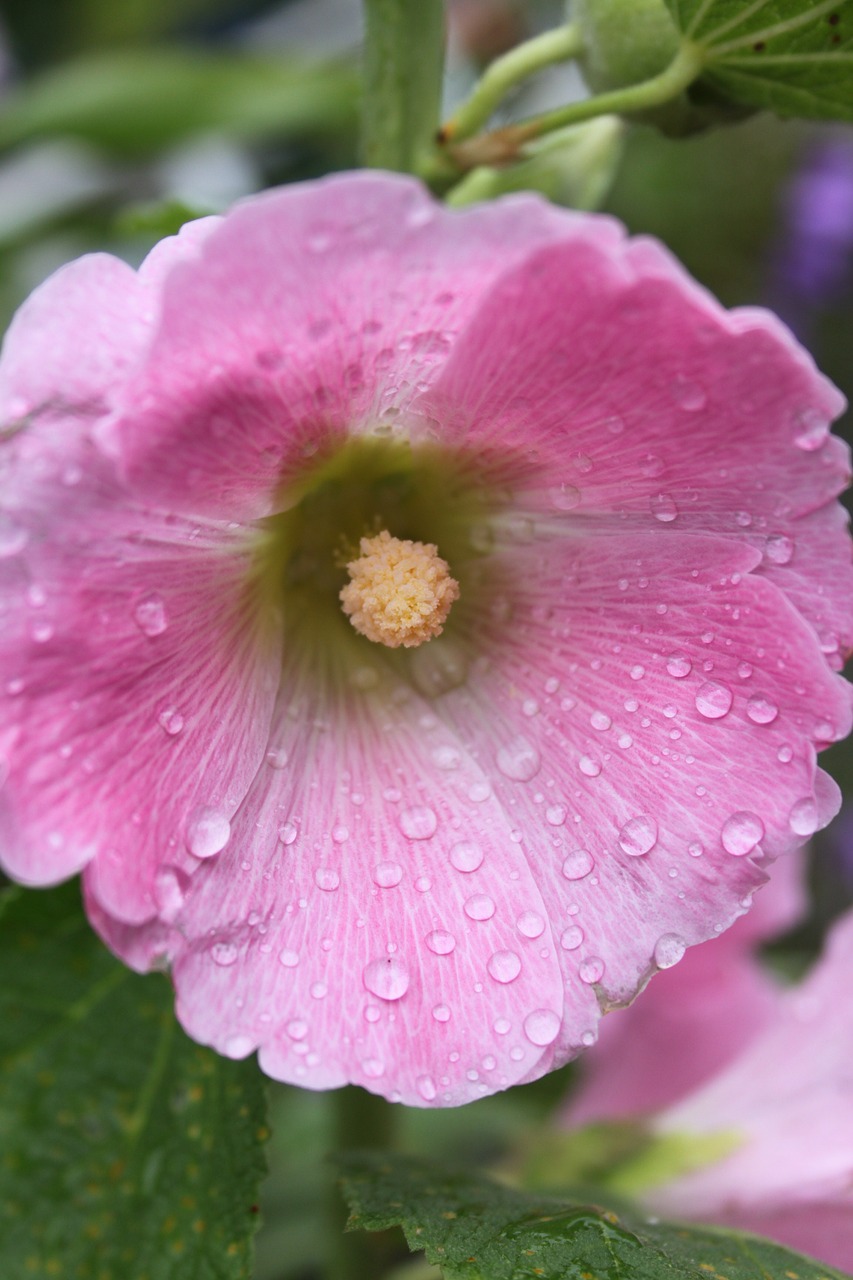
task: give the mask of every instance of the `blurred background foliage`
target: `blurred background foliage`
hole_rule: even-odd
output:
[[[0,324],[4,328],[20,300],[51,271],[82,252],[105,249],[137,264],[154,242],[193,216],[218,211],[252,191],[356,165],[358,160],[360,0],[69,0],[0,0]],[[760,113],[732,126],[680,140],[667,139],[648,127],[632,126],[602,205],[635,231],[657,234],[724,304],[771,304],[811,349],[821,367],[853,399],[853,130],[785,122]],[[263,1205],[267,1224],[259,1236],[257,1280],[313,1280],[322,1262],[323,1153],[334,1141],[323,1096],[274,1087],[271,1168]],[[426,1155],[499,1163],[507,1147],[547,1116],[565,1090],[569,1068],[531,1086],[449,1113],[406,1112],[404,1143]],[[450,0],[447,107],[469,90],[483,64],[521,39],[562,20],[560,0]],[[846,811],[818,842],[812,872],[815,908],[811,923],[787,940],[787,955],[814,953],[826,921],[853,901],[853,818]],[[509,101],[507,118],[554,106],[584,92],[576,71],[563,66],[546,72]],[[853,797],[853,751],[844,745],[835,748],[828,764],[848,796]],[[849,414],[840,429],[850,435]]]

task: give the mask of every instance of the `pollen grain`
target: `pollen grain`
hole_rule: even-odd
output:
[[[453,603],[459,596],[459,586],[434,544],[398,539],[384,529],[378,535],[360,538],[360,555],[346,565],[351,581],[339,591],[343,609],[356,631],[372,641],[391,647],[415,647],[440,634]]]

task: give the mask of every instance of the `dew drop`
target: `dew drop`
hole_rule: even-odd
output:
[[[490,920],[495,913],[496,907],[494,901],[486,894],[476,894],[465,901],[463,910],[471,920],[481,921]]]
[[[304,1019],[294,1018],[287,1022],[285,1026],[285,1031],[290,1038],[297,1041],[305,1038],[308,1032],[308,1024]]]
[[[561,805],[553,805],[546,808],[545,813],[546,822],[550,825],[556,827],[564,824],[567,816],[567,811],[565,807]]]
[[[180,710],[175,706],[171,705],[163,709],[158,716],[158,722],[165,732],[170,736],[175,736],[181,733],[185,722],[184,717]]]
[[[497,982],[504,984],[510,983],[518,977],[521,971],[522,965],[520,957],[514,952],[509,950],[502,950],[492,954],[487,963],[487,970],[490,976]]]
[[[646,814],[642,814],[629,819],[623,826],[618,835],[618,842],[623,851],[630,856],[635,857],[643,856],[651,851],[657,842],[658,836],[658,827],[654,818]]]
[[[394,1001],[399,999],[408,991],[410,979],[408,969],[401,959],[394,956],[386,956],[370,962],[364,968],[362,976],[365,988],[376,996],[387,1001]]]
[[[211,957],[218,966],[227,967],[235,963],[238,957],[238,949],[234,944],[227,942],[217,942],[211,948]]]
[[[800,411],[795,418],[795,424],[798,428],[798,433],[795,437],[795,445],[806,452],[813,452],[821,448],[825,443],[829,434],[829,424],[824,416],[818,410],[810,408]]]
[[[541,758],[538,749],[530,742],[519,736],[505,746],[500,748],[496,755],[496,764],[505,777],[512,780],[525,782],[533,778],[540,768]]]
[[[445,1004],[438,1004],[433,1008],[432,1013],[434,1020],[440,1023],[446,1023],[451,1018],[451,1012],[449,1007]]]
[[[590,721],[593,728],[602,732],[609,730],[612,724],[612,720],[610,716],[600,711],[595,711],[591,714]]]
[[[726,685],[718,681],[711,680],[704,683],[697,692],[695,699],[695,705],[700,714],[708,719],[718,719],[724,717],[732,706],[733,697],[731,689]]]
[[[463,841],[453,845],[449,852],[449,860],[452,866],[457,870],[464,873],[469,873],[477,870],[485,859],[481,847],[471,842]]]
[[[389,888],[397,886],[402,881],[403,869],[398,863],[390,861],[384,861],[375,866],[372,873],[374,882],[382,888]]]
[[[589,984],[593,984],[599,981],[603,975],[605,968],[604,962],[600,957],[592,956],[584,959],[578,967],[578,974],[582,982]]]
[[[778,717],[779,709],[772,701],[759,697],[752,697],[747,704],[747,717],[756,724],[764,725],[773,723]]]
[[[676,403],[686,410],[692,412],[696,412],[704,408],[707,402],[707,396],[703,388],[698,384],[682,375],[678,375],[672,385],[672,393]]]
[[[774,535],[767,538],[764,549],[764,553],[767,559],[775,564],[786,565],[792,560],[794,552],[794,544],[791,538],[783,535]]]
[[[441,746],[433,750],[432,754],[432,758],[437,767],[445,771],[449,771],[458,768],[461,761],[461,756],[458,750],[449,746]]]
[[[448,932],[443,930],[435,930],[426,935],[425,939],[426,945],[434,954],[441,955],[446,955],[451,953],[456,947],[456,940],[454,936]]]
[[[807,796],[797,801],[791,808],[789,816],[789,824],[794,833],[801,836],[809,836],[815,833],[820,827],[820,819],[817,805],[813,797]]]
[[[658,494],[650,500],[650,509],[655,519],[663,523],[669,523],[675,521],[679,514],[677,505],[671,496],[664,494]]]
[[[576,849],[568,854],[562,863],[562,873],[565,878],[571,881],[582,879],[591,872],[594,866],[594,860],[591,854],[585,849]]]
[[[686,950],[686,942],[676,934],[669,933],[661,936],[655,945],[653,956],[656,966],[660,969],[667,969],[678,963],[684,955]]]
[[[585,755],[579,759],[578,765],[580,772],[585,776],[591,778],[599,776],[602,770],[601,763],[589,756]]]
[[[340,884],[340,877],[336,870],[329,867],[318,867],[314,873],[314,881],[318,889],[327,892],[331,892],[337,890]]]
[[[519,932],[525,937],[531,939],[535,939],[541,936],[544,932],[546,927],[546,923],[542,917],[537,913],[532,911],[524,911],[516,922],[516,926]]]
[[[224,813],[212,806],[202,805],[193,809],[189,816],[186,829],[186,844],[191,854],[200,859],[209,858],[219,853],[227,844],[230,836],[230,823]]]
[[[692,670],[692,662],[687,655],[680,653],[674,653],[667,658],[666,667],[668,674],[677,679],[682,679],[689,675]]]
[[[21,552],[27,544],[29,537],[27,530],[7,516],[0,514],[0,559],[10,558]]]
[[[374,1058],[367,1058],[361,1063],[365,1076],[374,1079],[380,1078],[384,1074],[385,1068],[384,1064],[380,1059]]]
[[[138,627],[146,636],[153,637],[161,634],[167,629],[168,621],[165,605],[161,597],[156,594],[151,594],[138,602],[134,610],[134,618]]]
[[[287,822],[280,827],[278,832],[279,840],[285,845],[291,845],[296,839],[298,835],[298,827],[292,822]]]
[[[574,509],[580,504],[581,494],[578,488],[568,483],[550,488],[549,493],[551,504],[555,509],[565,511]]]
[[[403,835],[412,840],[418,840],[429,839],[434,835],[437,828],[437,816],[431,808],[424,806],[415,806],[401,811],[399,815],[399,824]]]
[[[416,1086],[419,1094],[425,1101],[430,1102],[434,1100],[437,1095],[437,1091],[436,1086],[431,1076],[427,1075],[417,1077]]]
[[[272,768],[278,770],[285,768],[288,762],[288,751],[283,747],[275,747],[267,750],[266,755],[266,762]]]
[[[584,940],[584,931],[578,926],[570,926],[563,931],[560,940],[561,947],[565,950],[574,950],[578,948]]]
[[[512,1029],[512,1025],[508,1019],[501,1017],[496,1019],[493,1025],[494,1032],[498,1035],[503,1036],[509,1033]]]
[[[256,1047],[255,1042],[252,1038],[246,1035],[236,1034],[228,1037],[225,1042],[223,1048],[224,1054],[230,1058],[235,1059],[240,1059],[249,1055]]]
[[[765,830],[762,820],[756,815],[748,811],[740,811],[731,815],[722,826],[721,839],[724,849],[734,856],[744,856],[752,852],[764,836]]]
[[[281,964],[286,968],[293,968],[297,966],[299,962],[299,956],[297,952],[289,949],[284,949],[279,954],[278,958]]]
[[[561,1023],[559,1015],[554,1011],[547,1009],[538,1009],[530,1013],[525,1019],[523,1025],[525,1035],[532,1044],[539,1047],[544,1047],[553,1043],[559,1033]]]

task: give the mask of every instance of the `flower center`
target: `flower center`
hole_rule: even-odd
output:
[[[417,646],[441,633],[453,602],[459,597],[459,585],[451,575],[448,563],[438,555],[437,545],[393,537],[386,529],[377,535],[360,539],[360,555],[346,565],[351,580],[339,593],[343,608],[355,630],[368,639],[391,648]]]

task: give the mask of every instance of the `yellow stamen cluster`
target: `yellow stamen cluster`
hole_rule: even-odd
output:
[[[459,585],[451,575],[447,562],[439,556],[436,545],[395,538],[386,529],[377,535],[360,539],[360,556],[346,565],[351,581],[339,592],[343,608],[356,631],[373,641],[392,648],[417,646],[441,633],[453,602],[459,597]]]

